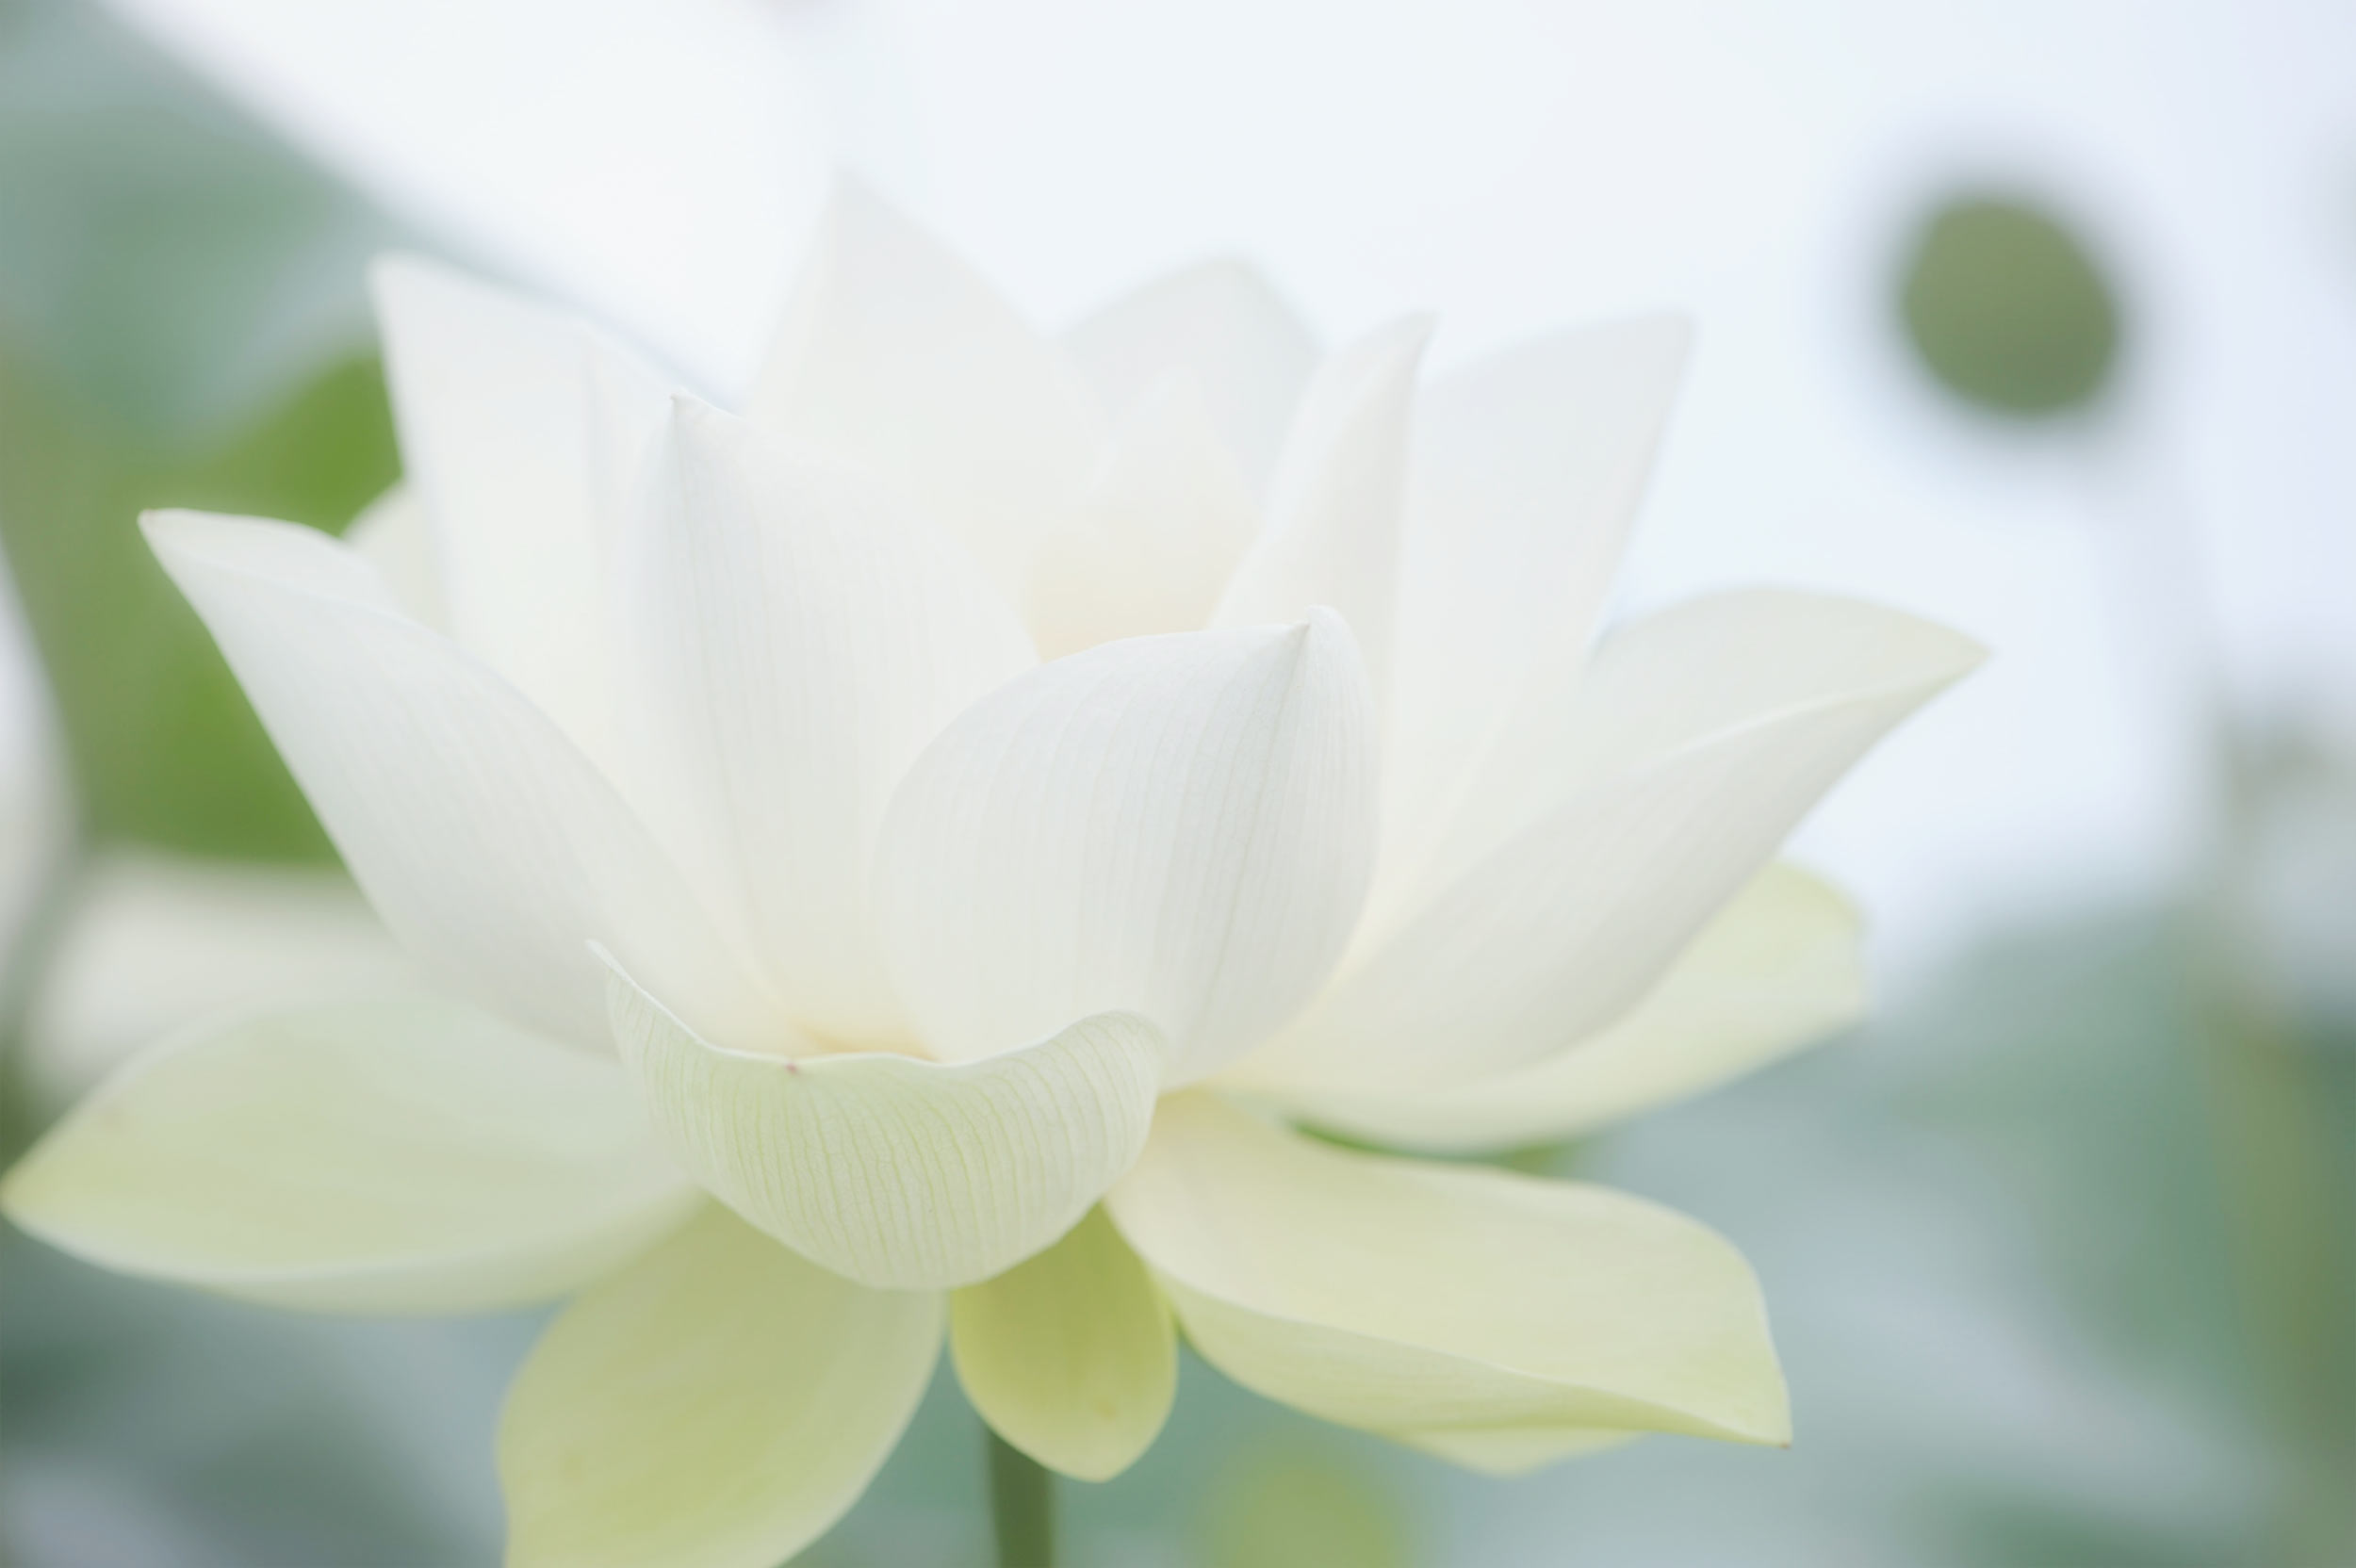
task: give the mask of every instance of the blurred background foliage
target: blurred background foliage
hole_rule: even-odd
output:
[[[1405,1568],[1412,1564],[2327,1564],[2356,1557],[2356,1309],[2348,1257],[2356,1205],[2356,1012],[2321,965],[2284,959],[2318,920],[2348,920],[2347,901],[2283,915],[2271,869],[2348,819],[2349,780],[2291,741],[2261,746],[2227,737],[2218,747],[2220,826],[2202,877],[2164,906],[2084,909],[1988,939],[1944,981],[1860,1036],[1575,1151],[1532,1151],[1524,1163],[1606,1179],[1701,1215],[1737,1239],[1763,1274],[1797,1398],[1800,1442],[1786,1455],[1658,1438],[1513,1484],[1481,1479],[1264,1404],[1189,1358],[1170,1430],[1130,1475],[1061,1490],[1070,1561],[1112,1564]],[[210,646],[139,542],[136,513],[159,503],[257,513],[338,529],[394,477],[395,453],[358,282],[366,254],[401,237],[393,225],[85,5],[0,0],[0,537],[53,688],[85,836],[237,858],[319,860],[329,852]],[[7,1234],[0,1246],[0,1554],[19,1568],[491,1563],[499,1554],[491,1434],[499,1389],[538,1319],[401,1324],[296,1318],[104,1276]],[[1962,406],[2028,418],[2092,409],[2126,360],[2121,301],[2060,215],[2005,196],[1935,198],[1893,250],[1890,322]],[[945,1373],[875,1489],[807,1560],[831,1568],[985,1560],[979,1433]]]

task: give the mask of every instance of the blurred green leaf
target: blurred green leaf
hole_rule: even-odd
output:
[[[329,858],[328,845],[198,623],[154,564],[136,527],[141,509],[168,505],[267,514],[338,530],[398,472],[381,378],[368,351],[361,265],[393,232],[367,204],[214,97],[96,8],[59,0],[0,0],[0,536],[57,699],[87,833],[221,856],[303,860]]]
[[[1203,1500],[1207,1544],[1204,1560],[1218,1568],[1404,1568],[1415,1560],[1408,1520],[1396,1494],[1380,1474],[1299,1442],[1268,1442],[1234,1458]]]
[[[1948,391],[1985,410],[2017,417],[2042,417],[2082,411],[2096,403],[2110,379],[2121,342],[2120,312],[2113,291],[2086,249],[2057,216],[2016,198],[1972,195],[1946,203],[1923,221],[1905,264],[1899,304],[1904,330],[1924,367]]]
[[[204,629],[155,563],[136,524],[141,509],[167,504],[270,515],[337,530],[399,473],[381,376],[370,359],[334,365],[235,441],[192,459],[156,458],[98,409],[10,354],[0,342],[0,535],[56,695],[88,831],[100,840],[132,840],[200,853],[274,859],[330,858],[328,844]]]

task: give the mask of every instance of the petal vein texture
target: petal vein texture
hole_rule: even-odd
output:
[[[717,938],[691,887],[596,766],[515,688],[448,639],[401,616],[374,571],[355,553],[316,531],[277,523],[167,512],[147,518],[148,535],[165,567],[202,616],[355,878],[404,947],[487,1005],[546,1034],[605,1048],[603,979],[585,944],[599,941],[658,984],[700,1028],[721,1040],[764,1033],[777,1012]]]
[[[1265,1036],[1313,994],[1343,947],[1362,900],[1372,855],[1375,756],[1372,708],[1353,643],[1337,617],[1322,611],[1301,625],[1130,639],[1055,662],[1012,683],[955,722],[918,760],[892,803],[878,858],[875,899],[897,989],[935,1054],[967,1060],[1037,1038],[1072,1018],[1118,1008],[1148,1016],[1170,1037],[1173,1082],[1207,1072]]]
[[[906,1037],[868,909],[870,860],[892,787],[942,725],[983,694],[1037,662],[1017,617],[963,548],[853,476],[798,462],[750,423],[682,398],[658,453],[629,552],[635,710],[645,756],[674,770],[649,795],[674,809],[665,832],[744,928],[764,976],[801,1023],[839,1040],[881,1041]]]
[[[681,1161],[716,1196],[753,1225],[836,1273],[878,1289],[939,1288],[972,1283],[1001,1272],[1062,1237],[1134,1159],[1147,1134],[1162,1066],[1162,1037],[1146,1021],[1121,1013],[1084,1019],[1032,1046],[975,1063],[949,1066],[895,1055],[855,1054],[789,1057],[724,1051],[704,1043],[617,970],[609,981],[614,1032],[651,1114]]]

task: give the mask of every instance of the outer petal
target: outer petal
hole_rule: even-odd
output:
[[[1052,1469],[1086,1480],[1105,1480],[1128,1468],[1152,1444],[1167,1418],[1177,1386],[1176,1339],[1169,1306],[1149,1272],[1101,1212],[1093,1212],[1057,1244],[995,1279],[957,1291],[951,1299],[951,1342],[959,1380],[975,1408],[1006,1441]]]
[[[749,1222],[833,1271],[877,1288],[937,1288],[971,1283],[1006,1269],[1064,1235],[1134,1159],[1147,1134],[1162,1063],[1162,1036],[1142,1019],[1113,1013],[1081,1020],[1032,1047],[959,1067],[887,1054],[777,1055],[724,1051],[703,1042],[616,969],[609,981],[614,1033],[655,1120],[697,1179]]]
[[[412,257],[379,263],[373,281],[404,462],[433,530],[449,624],[454,634],[521,688],[595,755],[610,754],[606,690],[612,674],[605,578],[616,521],[599,497],[626,485],[666,411],[668,387],[655,372],[583,323]]]
[[[1567,1458],[1590,1454],[1618,1446],[1644,1434],[1625,1429],[1545,1427],[1538,1428],[1449,1429],[1390,1433],[1397,1441],[1468,1469],[1501,1477],[1517,1477]]]
[[[1834,889],[1794,867],[1772,865],[1713,917],[1650,993],[1617,1023],[1533,1066],[1444,1089],[1388,1094],[1337,1084],[1286,1098],[1286,1111],[1319,1125],[1395,1147],[1432,1151],[1498,1150],[1566,1138],[1749,1072],[1853,1022],[1865,1012],[1866,990],[1858,916]]]
[[[1398,637],[1397,685],[1386,780],[1384,888],[1409,881],[1530,686],[1546,686],[1554,704],[1583,662],[1687,358],[1692,330],[1680,317],[1649,317],[1547,335],[1434,378],[1418,399],[1409,473]]]
[[[615,1266],[679,1224],[701,1199],[656,1143],[620,1070],[451,1004],[419,1001],[317,1005],[197,1026],[127,1066],[49,1134],[0,1185],[0,1204],[22,1228],[99,1265],[283,1306],[357,1312],[471,1312],[501,1309],[560,1294]]]
[[[874,1292],[827,1273],[714,1208],[657,1250],[573,1302],[535,1347],[508,1394],[499,1438],[499,1465],[510,1518],[509,1565],[517,1568],[771,1568],[818,1537],[856,1503],[913,1414],[939,1354],[941,1310],[937,1295]]]
[[[1875,607],[1795,594],[1722,595],[1643,622],[1606,644],[1573,709],[1553,727],[1554,749],[1533,746],[1527,765],[1477,799],[1445,863],[1465,867],[1408,922],[1362,940],[1341,980],[1251,1068],[1260,1080],[1337,1086],[1428,1087],[1461,1083],[1544,1059],[1615,1020],[1645,993],[1717,907],[1758,871],[1798,819],[1847,768],[1899,720],[1980,661],[1982,650],[1955,633]]]
[[[1303,391],[1321,355],[1316,337],[1260,272],[1238,259],[1206,262],[1157,281],[1104,307],[1072,330],[1065,341],[1106,404],[1118,416],[1126,415],[1172,369],[1185,369],[1203,387],[1211,422],[1256,487],[1267,484]]]
[[[876,903],[898,990],[934,1052],[959,1060],[1007,1049],[1091,1012],[1130,1008],[1169,1033],[1177,1080],[1209,1071],[1284,1021],[1317,988],[1343,946],[1362,899],[1373,846],[1373,719],[1363,675],[1346,628],[1323,611],[1303,626],[1197,633],[1114,643],[1043,667],[979,704],[935,741],[895,795],[878,857]]]
[[[1315,605],[1339,610],[1359,641],[1378,697],[1388,691],[1409,424],[1416,369],[1433,323],[1416,316],[1380,329],[1342,351],[1323,367],[1305,396],[1272,485],[1268,526],[1237,567],[1214,615],[1215,626],[1238,626],[1297,621]]]
[[[1595,1429],[1661,1430],[1769,1445],[1789,1441],[1788,1405],[1754,1278],[1736,1250],[1705,1227],[1656,1205],[1599,1187],[1343,1152],[1267,1124],[1205,1094],[1166,1102],[1147,1153],[1107,1200],[1115,1223],[1164,1282],[1191,1344],[1245,1386],[1326,1419],[1439,1447],[1495,1448],[1505,1431],[1565,1442]]]
[[[41,1109],[64,1110],[119,1065],[191,1023],[233,1010],[323,1001],[373,1000],[434,993],[429,975],[403,953],[346,875],[330,868],[185,857],[114,845],[98,852],[77,880],[30,993],[19,1063]]]
[[[1209,421],[1198,382],[1182,370],[1157,383],[1141,396],[1073,519],[1045,541],[1032,564],[1024,601],[1025,616],[1044,655],[1053,659],[1120,637],[1198,629],[1208,621],[1232,572],[1252,540],[1257,519],[1249,485]]]
[[[1016,615],[961,547],[843,475],[796,463],[749,423],[684,399],[653,469],[649,507],[630,544],[634,668],[646,751],[678,770],[651,797],[677,806],[673,840],[691,845],[712,886],[724,890],[774,986],[801,1021],[841,1040],[905,1038],[868,912],[868,869],[891,791],[921,749],[956,712],[1038,661]]]
[[[686,884],[595,767],[521,694],[448,640],[398,615],[382,582],[360,557],[319,532],[288,525],[179,513],[150,515],[147,533],[167,569],[204,618],[356,879],[404,946],[493,1006],[540,1029],[582,1042],[604,1043],[603,979],[584,944],[598,939],[637,967],[717,1038],[759,1037],[776,1015],[717,942]]]
[[[897,486],[968,545],[1010,596],[1018,592],[1031,551],[1077,499],[1104,442],[1104,420],[1082,377],[1056,344],[1037,335],[984,279],[859,186],[840,185],[796,286],[753,400],[754,418],[812,451],[846,462]]]

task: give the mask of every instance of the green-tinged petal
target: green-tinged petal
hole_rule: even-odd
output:
[[[1147,1134],[1164,1060],[1163,1036],[1137,1016],[1110,1012],[1082,1020],[1033,1046],[954,1067],[881,1053],[786,1056],[733,1052],[706,1044],[617,969],[611,972],[608,995],[614,1035],[654,1118],[682,1161],[713,1194],[757,1227],[834,1271],[878,1289],[942,1288],[971,1283],[998,1274],[1061,1237],[1133,1161]]]
[[[17,1225],[91,1263],[274,1304],[326,1311],[450,1313],[496,1310],[559,1295],[613,1268],[681,1221],[700,1197],[656,1143],[619,1069],[450,1003],[406,1001],[318,1005],[199,1027],[129,1065],[50,1133],[0,1185],[0,1206]]]
[[[499,1466],[510,1517],[509,1568],[772,1568],[823,1533],[857,1501],[911,1418],[939,1354],[942,1311],[938,1295],[870,1291],[818,1267],[713,1207],[666,1243],[574,1301],[541,1338],[508,1394],[499,1439]]]
[[[992,1280],[957,1291],[951,1300],[951,1342],[959,1380],[975,1408],[1001,1436],[1039,1462],[1078,1479],[1105,1480],[1126,1469],[1151,1446],[1168,1415],[1176,1387],[1176,1336],[1167,1303],[1151,1275],[1102,1212],[1097,1210],[1051,1248]]]
[[[1617,1022],[1535,1066],[1437,1090],[1401,1093],[1336,1080],[1276,1097],[1291,1115],[1357,1137],[1407,1149],[1461,1152],[1506,1149],[1566,1138],[1740,1076],[1824,1037],[1862,1017],[1867,1000],[1860,923],[1854,906],[1836,890],[1795,867],[1773,864],[1720,911],[1642,1003]]]
[[[1657,1205],[1600,1187],[1341,1151],[1267,1123],[1206,1093],[1165,1100],[1145,1154],[1105,1200],[1122,1234],[1161,1278],[1191,1343],[1243,1385],[1327,1420],[1470,1453],[1496,1453],[1506,1441],[1478,1434],[1604,1429],[1670,1431],[1766,1445],[1789,1441],[1787,1398],[1755,1279],[1738,1251],[1706,1227]]]
[[[75,881],[30,997],[19,1060],[30,1090],[44,1105],[60,1113],[123,1062],[197,1021],[252,1008],[436,993],[424,971],[403,953],[349,879],[336,870],[172,855],[128,846],[100,849]]]

